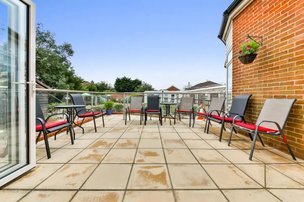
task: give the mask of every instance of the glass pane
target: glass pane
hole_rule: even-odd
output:
[[[27,78],[27,51],[28,47],[27,18],[27,6],[20,1],[16,0],[0,0],[0,100],[1,104],[0,111],[0,179],[7,175],[28,164],[28,150],[27,113],[27,90],[26,86]]]

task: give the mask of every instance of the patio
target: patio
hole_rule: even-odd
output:
[[[169,121],[165,122],[163,126],[159,126],[157,119],[149,120],[146,126],[139,125],[139,119],[134,120],[125,126],[121,115],[112,115],[105,118],[106,127],[102,129],[101,120],[97,120],[99,132],[95,133],[92,122],[85,124],[85,134],[81,134],[81,130],[76,128],[76,140],[74,145],[70,144],[69,136],[64,133],[58,136],[57,140],[50,138],[52,158],[47,160],[43,142],[37,143],[37,168],[4,187],[0,192],[0,197],[6,201],[71,201],[76,202],[81,201],[130,202],[155,201],[159,202],[234,201],[304,201],[304,161],[299,159],[295,163],[289,155],[269,147],[262,147],[258,142],[253,161],[248,161],[250,142],[246,137],[235,135],[231,148],[227,146],[227,134],[225,133],[223,142],[219,142],[217,135],[204,133],[202,128],[203,122],[197,120],[195,128],[189,128],[187,119],[174,126],[169,125]],[[214,123],[211,132],[218,135],[218,129]]]

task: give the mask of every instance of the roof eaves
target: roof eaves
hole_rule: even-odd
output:
[[[223,36],[226,28],[229,16],[231,13],[243,0],[234,0],[226,10],[224,11],[223,16],[222,22],[218,36],[218,37],[225,45],[225,41],[223,40]]]

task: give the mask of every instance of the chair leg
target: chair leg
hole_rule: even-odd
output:
[[[103,127],[105,127],[104,116],[103,114],[102,117]]]
[[[289,152],[293,159],[294,160],[296,160],[296,158],[290,146],[289,145],[285,134],[281,137],[283,137],[283,140],[287,147]]]
[[[258,131],[256,131],[253,137],[253,140],[250,153],[249,160],[252,160],[253,155],[254,151],[257,138],[258,134]]]
[[[192,118],[190,113],[189,116],[189,127],[191,127],[191,118]]]
[[[221,142],[224,128],[225,123],[226,122],[222,121],[220,132],[219,142],[220,141]]]
[[[258,137],[263,147],[264,146],[265,147],[264,143],[260,135],[258,133]]]
[[[72,126],[69,126],[68,129],[70,134],[71,142],[72,146],[74,143],[75,134],[73,134],[73,131]]]
[[[159,118],[161,126],[162,126],[162,113],[160,113],[159,116]]]
[[[208,119],[209,118],[205,117],[205,122],[204,133],[206,133],[207,127]]]
[[[131,115],[130,111],[128,114],[129,117],[129,121],[131,121],[131,117],[130,113]]]
[[[37,144],[39,140],[42,133],[40,130],[36,139],[36,144]]]
[[[178,113],[179,121],[181,121],[181,113]]]
[[[192,128],[194,128],[195,122],[195,113],[193,113],[193,119]]]
[[[232,126],[229,139],[228,144],[228,146],[230,146],[232,138],[233,133],[234,129],[233,131],[234,127],[232,124]]]
[[[125,126],[127,123],[127,108],[124,114]]]
[[[43,131],[43,135],[46,149],[48,159],[52,157],[51,156],[49,144],[48,140],[47,133],[46,131]]]
[[[147,117],[147,113],[145,113],[145,116],[144,125],[146,125]]]
[[[176,123],[176,113],[177,113],[175,109],[174,116],[174,126]]]
[[[250,137],[251,141],[253,141],[253,137],[252,137],[251,133],[248,133],[249,137]]]
[[[209,119],[208,118],[207,131],[206,131],[208,135],[209,133],[209,128],[211,124],[211,120]]]
[[[93,115],[93,119],[95,132],[97,132],[96,124],[95,117]]]

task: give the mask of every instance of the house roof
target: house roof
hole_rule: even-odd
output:
[[[180,89],[179,89],[173,85],[171,86],[165,90],[169,91],[180,91]]]
[[[37,79],[36,80],[36,88],[45,89],[50,89],[52,88],[41,81]]]
[[[193,90],[197,89],[206,88],[220,86],[222,85],[212,81],[205,81],[207,82],[203,82],[195,85],[189,88],[186,88],[186,90]]]
[[[225,11],[224,11],[221,25],[220,30],[218,36],[218,38],[224,42],[225,44],[225,41],[223,41],[223,35],[224,35],[228,20],[229,16],[232,12],[243,0],[234,0]]]

